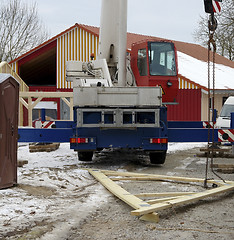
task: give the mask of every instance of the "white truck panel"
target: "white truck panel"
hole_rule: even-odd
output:
[[[101,87],[74,87],[73,91],[74,93],[74,106],[85,107],[89,106],[94,107],[106,106],[107,107],[148,107],[161,106],[162,102],[161,95],[161,88],[159,87],[113,87],[109,88]]]

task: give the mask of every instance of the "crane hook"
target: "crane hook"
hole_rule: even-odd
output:
[[[214,13],[213,13],[211,14],[210,14],[208,22],[208,27],[210,31],[214,32],[217,28],[218,24],[217,20],[214,16]]]

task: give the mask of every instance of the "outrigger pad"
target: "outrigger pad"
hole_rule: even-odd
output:
[[[224,182],[220,180],[207,180],[207,184],[211,185],[210,189],[203,191],[198,192],[198,188],[203,186],[204,182],[204,179],[196,178],[190,178],[161,175],[145,174],[136,173],[128,172],[119,172],[115,171],[103,170],[85,169],[92,175],[104,186],[112,193],[130,206],[136,210],[131,211],[131,215],[137,216],[141,216],[141,220],[153,222],[159,222],[159,215],[156,211],[162,210],[184,204],[193,202],[204,198],[213,196],[217,194],[223,193],[234,189],[234,181],[228,181]],[[116,183],[118,181],[128,181],[128,183],[131,181],[156,181],[161,183],[166,182],[172,184],[183,184],[183,190],[184,188],[184,184],[190,184],[194,191],[190,192],[168,192],[146,193],[139,193],[133,194],[127,191]],[[197,189],[194,190],[196,182],[197,184]],[[151,183],[151,187],[156,185]],[[165,183],[163,187],[165,189]],[[161,190],[162,188],[156,188]],[[211,187],[216,186],[215,188]],[[139,190],[140,188],[136,189]]]

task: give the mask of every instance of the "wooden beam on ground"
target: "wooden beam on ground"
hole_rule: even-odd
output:
[[[204,183],[204,179],[198,178],[189,178],[185,177],[169,176],[164,175],[146,174],[137,173],[125,172],[120,172],[105,170],[101,170],[105,175],[110,176],[130,177],[135,177],[141,180],[154,181],[174,181],[192,183]],[[223,181],[221,180],[207,180],[207,183],[211,183],[212,184],[214,183],[218,185],[218,186],[222,186],[223,185]],[[136,179],[133,179],[129,178],[125,180],[134,180]]]
[[[234,164],[211,164],[211,167],[216,168],[234,168]]]
[[[219,168],[218,167],[217,172],[220,172],[226,174],[230,174],[234,173],[234,168]]]
[[[139,209],[140,208],[144,205],[147,206],[151,206],[142,200],[136,197],[118,185],[112,181],[104,174],[100,171],[96,170],[88,170],[90,174],[94,176],[102,185],[106,187],[109,191],[122,200],[135,209]]]
[[[149,207],[145,206],[140,209],[132,211],[131,214],[135,216],[138,216],[154,212],[155,211],[161,210],[174,207],[175,206],[182,204],[193,202],[193,201],[203,199],[203,198],[213,196],[217,194],[229,191],[234,189],[234,182],[231,184],[226,184],[220,187],[214,188],[216,189],[206,190],[206,191],[194,194],[191,196],[183,196],[176,199],[172,200],[168,202],[160,203],[151,205],[151,207]]]
[[[152,204],[159,203],[172,200],[177,198],[179,197],[169,197],[171,198],[166,198],[154,199],[146,201],[148,203],[152,205]]]
[[[194,178],[175,177],[162,175],[144,174],[125,172],[120,172],[104,170],[100,170],[86,169],[92,175],[104,186],[112,193],[116,196],[135,209],[130,213],[135,216],[143,216],[139,219],[150,221],[159,222],[159,217],[157,213],[154,212],[169,208],[188,203],[218,194],[226,192],[234,189],[234,182],[230,181],[224,182],[220,180],[208,180],[207,182],[212,184],[216,184],[218,187],[208,190],[201,192],[179,192],[157,193],[143,193],[134,195],[130,193],[111,180],[109,176],[114,176],[118,179],[129,180],[134,180],[137,178],[144,179],[144,180],[173,181],[178,184],[178,180],[181,183],[204,183],[204,179]],[[160,197],[163,196],[171,196],[168,198],[154,199],[146,201],[141,200],[141,199],[137,197]]]
[[[178,196],[191,195],[196,193],[192,192],[162,192],[162,193],[160,192],[158,193],[146,193],[134,194],[134,196],[139,197],[156,197],[171,196]]]
[[[230,151],[232,149],[228,148],[215,148],[214,147],[213,152],[221,152],[221,153]],[[212,152],[212,148],[206,149],[208,148],[200,148],[200,151],[207,152]]]
[[[89,173],[92,175],[104,186],[112,193],[126,203],[135,209],[138,209],[144,206],[150,206],[149,204],[131,194],[121,187],[112,181],[104,174],[101,171],[88,169]],[[141,219],[143,220],[157,222],[159,221],[159,217],[157,213],[151,213]]]

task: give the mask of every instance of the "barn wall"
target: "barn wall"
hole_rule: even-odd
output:
[[[177,94],[177,99],[178,105],[168,105],[168,120],[171,121],[201,121],[201,89],[179,89],[178,96]]]
[[[93,52],[96,60],[98,45],[98,41],[99,41],[97,36],[81,28],[76,27],[70,31],[65,33],[65,34],[57,38],[57,88],[72,88],[72,83],[68,82],[66,82],[65,77],[65,69],[66,61],[78,61],[76,60],[85,61],[90,61],[90,56]]]

